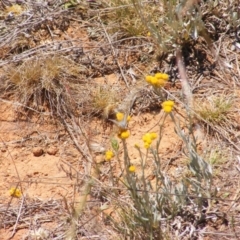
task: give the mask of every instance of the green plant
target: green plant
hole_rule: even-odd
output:
[[[159,3],[160,6],[157,11],[156,8],[152,11],[145,11],[145,5],[139,0],[132,0],[133,3],[138,14],[142,21],[150,32],[152,37],[156,40],[157,46],[161,52],[169,52],[178,48],[182,49],[182,46],[191,40],[192,37],[196,39],[201,32],[205,31],[204,22],[203,24],[201,11],[198,4],[193,1],[173,1],[175,0],[167,1],[165,0]]]
[[[132,238],[137,235],[140,239],[165,239],[173,235],[174,229],[170,230],[170,226],[180,219],[190,225],[192,229],[198,228],[197,223],[205,220],[204,211],[212,206],[210,200],[214,193],[212,186],[212,169],[209,163],[198,154],[196,140],[193,134],[191,114],[187,120],[186,118],[186,123],[188,131],[184,133],[181,129],[178,117],[174,112],[174,102],[170,100],[162,102],[162,106],[165,113],[164,117],[159,124],[159,134],[152,132],[144,134],[142,138],[143,142],[143,148],[138,145],[135,145],[138,151],[141,161],[138,173],[129,156],[130,149],[128,149],[128,139],[130,136],[130,130],[120,130],[121,133],[128,131],[129,133],[127,138],[119,136],[122,142],[123,150],[124,167],[123,171],[124,177],[121,181],[129,191],[130,199],[128,206],[120,207],[119,213],[122,220],[123,226],[118,225],[118,229],[124,233],[124,235]],[[184,152],[189,160],[188,167],[191,172],[188,176],[184,175],[177,179],[163,171],[161,155],[159,154],[164,128],[164,123],[169,115],[174,123],[176,133],[184,143]],[[149,180],[146,175],[146,164],[154,166],[154,181]],[[187,231],[181,234],[189,234],[188,236],[196,236],[194,232]],[[162,85],[154,86],[160,89],[155,92],[161,92]],[[179,234],[183,229],[181,225],[177,227]],[[116,150],[116,156],[118,156],[118,147]]]

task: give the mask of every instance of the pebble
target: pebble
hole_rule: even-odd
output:
[[[44,152],[42,148],[40,147],[35,147],[35,149],[34,147],[32,151],[34,156],[37,157],[41,156]]]
[[[1,148],[1,152],[6,152],[7,150],[7,148]]]
[[[52,146],[47,149],[47,153],[50,155],[57,155],[55,154],[59,151],[58,150],[56,147]]]

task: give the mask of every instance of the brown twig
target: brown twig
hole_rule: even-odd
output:
[[[179,48],[176,51],[176,59],[179,73],[181,80],[183,94],[185,98],[187,107],[190,109],[192,108],[193,104],[193,97],[191,89],[189,84],[188,79],[186,72],[185,66],[183,61],[182,52]]]
[[[9,239],[12,239],[10,238],[14,237],[15,233],[16,233],[16,229],[20,218],[21,216],[21,212],[23,208],[23,205],[25,201],[25,197],[23,196],[21,200],[21,204],[19,209],[16,221],[11,235]]]

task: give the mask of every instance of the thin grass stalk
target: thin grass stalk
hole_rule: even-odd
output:
[[[66,233],[66,237],[65,240],[75,240],[77,237],[77,223],[79,218],[82,214],[85,207],[86,206],[87,198],[91,190],[92,184],[93,184],[93,180],[91,179],[85,184],[84,189],[82,196],[79,196],[76,200],[75,206],[74,206],[72,215],[71,224],[69,228]]]

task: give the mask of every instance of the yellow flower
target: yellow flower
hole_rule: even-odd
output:
[[[153,140],[157,138],[157,134],[154,132],[150,133],[147,133],[143,135],[142,139],[144,143],[144,147],[147,149],[149,148]]]
[[[151,84],[153,85],[157,85],[159,81],[158,80],[156,77],[152,77],[151,80]]]
[[[130,131],[128,130],[122,130],[124,131],[120,131],[118,135],[119,138],[123,139],[127,139],[130,135]]]
[[[170,100],[166,100],[168,101],[165,101],[161,104],[163,105],[167,105],[173,107],[174,105],[174,101]]]
[[[158,79],[162,79],[162,73],[156,73],[154,76]]]
[[[157,79],[161,79],[167,81],[169,80],[169,75],[165,73],[156,73],[155,76]]]
[[[168,81],[169,77],[167,74],[163,73],[157,73],[153,76],[149,76],[151,75],[146,76],[145,79],[147,82],[155,87],[163,87],[166,83]]]
[[[169,75],[165,73],[162,74],[162,79],[168,81],[169,79]]]
[[[144,148],[148,149],[149,148],[151,144],[147,143],[149,142],[144,142]]]
[[[147,75],[145,78],[146,82],[151,83],[152,81],[153,76]]]
[[[144,142],[145,143],[151,144],[152,143],[152,139],[150,133],[146,133],[142,138],[142,139]]]
[[[120,112],[118,112],[117,114],[116,112],[116,117],[117,121],[121,122],[122,121],[124,120],[124,114]],[[131,116],[128,116],[127,118],[127,122],[129,122],[131,118]]]
[[[170,106],[166,106],[163,108],[166,113],[170,113],[172,111],[172,107]]]
[[[174,107],[174,102],[171,100],[166,100],[168,101],[164,101],[161,105],[163,109],[166,113],[170,113],[171,112],[173,107]]]
[[[166,84],[166,80],[162,79],[158,79],[158,81],[156,85],[155,83],[156,87],[164,87]]]
[[[118,121],[122,121],[124,118],[124,114],[120,112],[116,113],[116,118]]]
[[[157,137],[157,133],[153,132],[149,134],[151,135],[150,136],[152,140],[156,139]]]
[[[151,32],[148,32],[147,35],[149,38],[151,36]]]
[[[109,151],[106,151],[105,156],[106,161],[110,161],[114,156],[114,154],[111,150],[107,150]]]
[[[20,198],[22,194],[20,190],[20,189],[13,187],[11,187],[9,191],[10,195],[10,196],[18,198]]]
[[[128,172],[134,173],[136,171],[136,167],[132,165],[131,165],[128,170],[130,171]]]

